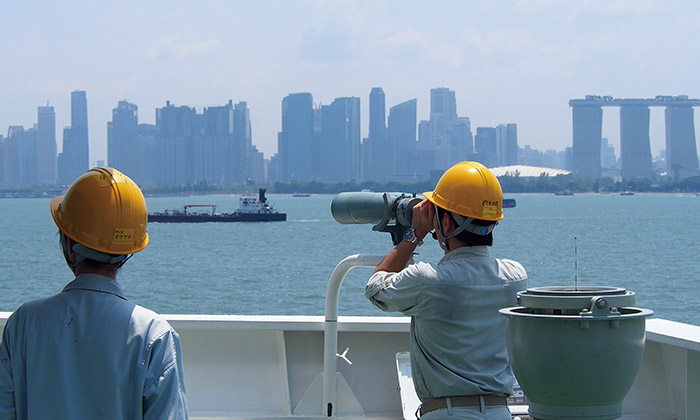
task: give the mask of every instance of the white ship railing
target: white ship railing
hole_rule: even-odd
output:
[[[164,315],[181,336],[188,401],[191,419],[271,419],[328,418],[324,416],[292,414],[317,373],[322,369],[324,324],[323,316],[180,315]],[[646,351],[634,384],[623,405],[623,420],[700,420],[700,334],[700,327],[661,319],[649,319],[647,323]],[[352,364],[339,366],[364,412],[361,416],[340,415],[334,409],[334,417],[375,419],[403,419],[395,361],[396,352],[408,351],[410,319],[406,317],[339,317],[337,323],[340,343],[353,348]],[[11,312],[0,312],[0,325],[4,325]]]
[[[328,418],[330,403],[333,418],[403,419],[403,403],[400,396],[395,354],[409,350],[410,318],[401,316],[361,317],[338,316],[339,291],[346,274],[354,267],[375,267],[382,259],[375,255],[353,255],[336,265],[328,285],[325,316],[164,315],[181,336],[188,402],[191,419],[273,419]],[[623,406],[623,420],[700,420],[700,340],[700,327],[661,319],[648,319],[645,352],[639,372]],[[339,345],[352,348],[352,364],[337,363]],[[11,312],[0,312],[0,328],[4,325]]]

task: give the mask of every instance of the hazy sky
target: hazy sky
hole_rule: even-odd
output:
[[[246,100],[250,109],[254,144],[269,157],[277,151],[277,133],[281,128],[281,99],[291,92],[311,92],[316,104],[329,104],[335,97],[356,96],[362,99],[362,137],[367,137],[369,92],[375,85],[385,89],[387,108],[415,97],[418,101],[418,120],[429,119],[429,89],[446,86],[456,92],[458,115],[470,117],[474,133],[479,126],[517,123],[519,144],[537,148],[562,150],[572,144],[570,99],[592,94],[631,99],[683,94],[700,98],[700,1],[651,0],[389,1],[177,1],[22,1],[0,2],[0,132],[6,135],[8,125],[32,126],[37,120],[37,107],[49,101],[56,109],[58,143],[61,148],[62,127],[70,125],[70,91],[87,90],[91,161],[106,159],[106,124],[120,99],[138,104],[140,122],[155,123],[155,110],[169,100],[176,105],[189,105],[201,112],[205,107]],[[619,157],[619,114],[616,108],[604,108],[604,135],[610,138]],[[652,108],[652,153],[664,148],[663,108]]]

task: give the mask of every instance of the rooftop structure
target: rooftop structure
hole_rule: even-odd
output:
[[[668,169],[677,175],[690,174],[698,169],[697,151],[694,126],[693,106],[700,106],[700,99],[691,99],[686,95],[673,96],[661,95],[647,99],[636,98],[632,99],[617,99],[610,96],[587,95],[584,99],[571,99],[568,104],[572,107],[573,133],[573,158],[574,172],[579,176],[591,178],[599,178],[601,174],[600,153],[603,114],[602,107],[620,107],[621,174],[625,178],[648,178],[653,176],[649,131],[650,107],[665,107],[666,143]]]
[[[562,175],[568,175],[572,172],[565,170],[550,168],[520,165],[510,165],[512,166],[507,166],[492,168],[489,169],[496,177],[507,176],[532,177],[538,177],[543,175],[551,177]]]

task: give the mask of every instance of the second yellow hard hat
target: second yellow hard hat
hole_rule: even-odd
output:
[[[454,165],[443,174],[433,191],[425,192],[424,196],[432,203],[448,211],[476,219],[491,221],[503,220],[502,205],[503,198],[500,183],[490,170],[480,163],[465,161]]]
[[[137,184],[115,168],[97,167],[89,170],[72,184],[64,196],[56,197],[51,200],[51,212],[56,225],[64,234],[78,243],[94,250],[110,254],[122,255],[135,253],[145,248],[148,244],[147,223],[148,215],[145,199]]]

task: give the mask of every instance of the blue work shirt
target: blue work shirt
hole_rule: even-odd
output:
[[[57,295],[25,303],[10,316],[4,329],[0,351],[0,419],[188,419],[179,337],[166,320],[154,312],[127,301],[116,281],[97,274],[80,274]]]
[[[412,317],[410,353],[413,380],[418,397],[423,401],[442,397],[468,395],[512,395],[514,378],[507,351],[505,317],[498,312],[500,308],[516,305],[516,292],[526,289],[527,273],[518,262],[493,258],[485,245],[454,249],[444,256],[437,265],[423,262],[411,264],[398,273],[380,271],[372,275],[366,287],[366,297],[383,311],[399,311]]]

